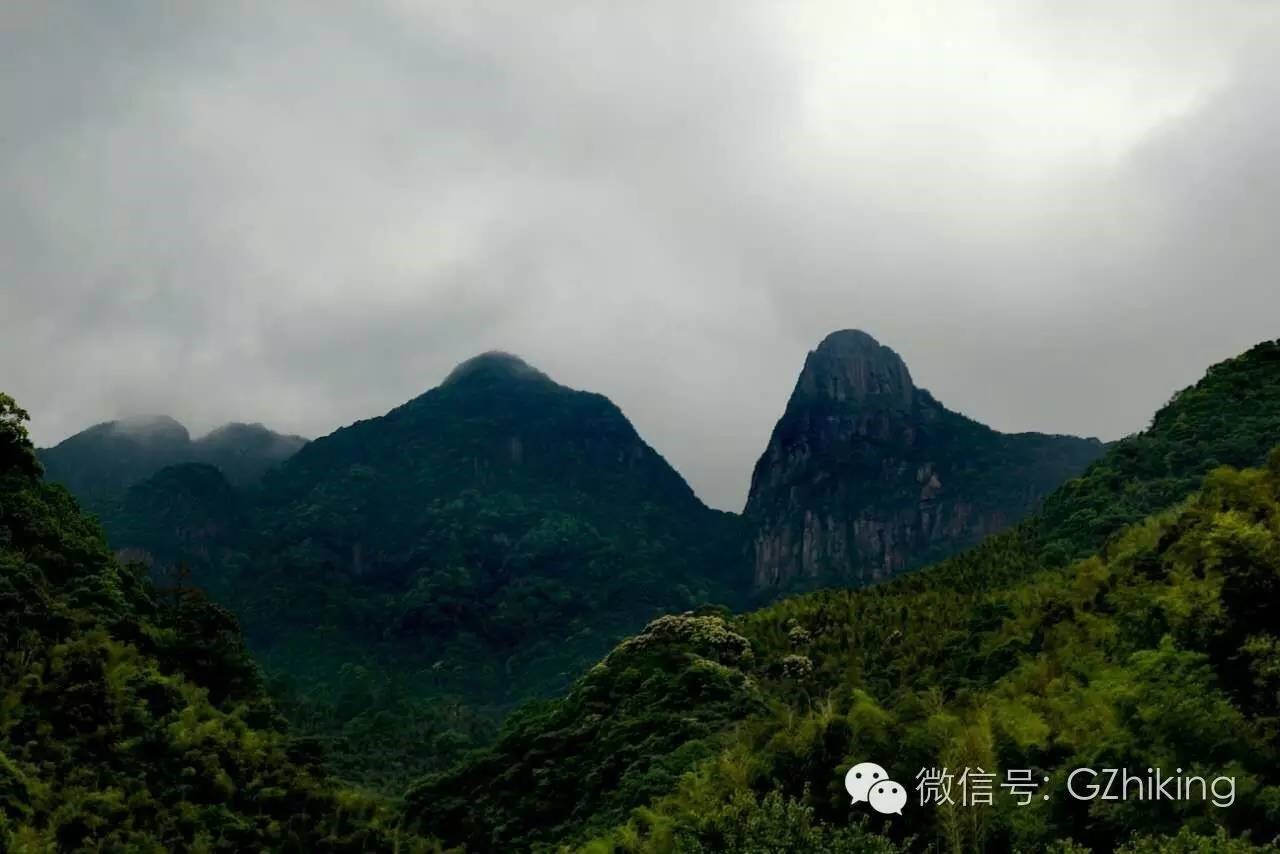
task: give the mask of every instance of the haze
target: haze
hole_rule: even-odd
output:
[[[456,363],[487,349],[511,350],[563,383],[609,395],[710,504],[739,510],[751,471],[809,350],[831,329],[861,327],[902,354],[917,381],[949,406],[999,428],[1115,437],[1142,428],[1157,407],[1212,363],[1279,334],[1280,6],[1271,2],[680,3],[536,2],[56,2],[9,0],[0,12],[0,386],[32,411],[34,439],[47,446],[94,422],[137,413],[167,412],[198,432],[234,419],[312,436],[384,411],[439,383]]]

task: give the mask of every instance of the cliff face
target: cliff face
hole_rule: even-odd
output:
[[[757,590],[819,586],[824,584],[859,585],[885,578],[963,548],[1021,519],[1050,491],[1081,470],[1104,450],[1100,441],[1039,434],[1002,434],[949,410],[913,382],[909,370],[898,354],[863,332],[850,330],[831,334],[808,357],[786,409],[755,469],[745,514],[754,528],[754,579]]]

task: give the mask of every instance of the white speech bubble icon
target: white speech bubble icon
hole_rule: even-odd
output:
[[[891,780],[886,780],[871,786],[868,795],[868,799],[872,807],[882,814],[900,814],[907,801],[907,793],[903,786]]]
[[[868,792],[872,786],[879,782],[887,780],[888,776],[884,768],[874,763],[866,762],[854,765],[845,775],[845,786],[847,791],[852,798],[852,804],[868,800]]]

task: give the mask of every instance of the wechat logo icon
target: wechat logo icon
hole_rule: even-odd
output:
[[[867,802],[877,811],[883,814],[900,814],[907,801],[906,789],[900,784],[891,780],[883,767],[870,761],[854,765],[845,775],[845,787],[852,799],[852,804]]]

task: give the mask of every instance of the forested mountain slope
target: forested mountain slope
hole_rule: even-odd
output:
[[[194,441],[185,426],[167,416],[151,416],[105,422],[86,429],[53,446],[37,452],[49,480],[66,485],[89,510],[109,517],[116,511],[127,490],[168,466],[199,462],[219,469],[232,485],[244,487],[255,483],[267,469],[298,451],[307,441],[301,437],[276,433],[260,424],[229,423]]]
[[[213,467],[194,463],[168,467],[130,488],[106,520],[114,545],[154,561],[162,575],[173,567],[239,616],[254,652],[272,675],[284,709],[303,729],[324,737],[342,773],[393,792],[422,772],[452,761],[459,750],[488,737],[497,721],[519,700],[556,693],[621,639],[659,615],[712,602],[743,606],[750,592],[740,517],[707,508],[607,397],[564,387],[512,355],[488,353],[461,364],[441,385],[380,417],[361,421],[312,442],[274,469],[252,490],[237,489]]]
[[[1133,835],[1209,834],[1168,850],[1229,850],[1218,832],[1234,836],[1251,829],[1259,843],[1280,832],[1280,779],[1277,775],[1274,612],[1280,597],[1280,456],[1259,471],[1214,473],[1198,498],[1179,506],[1212,462],[1261,466],[1280,439],[1280,342],[1268,342],[1218,366],[1160,410],[1147,432],[1120,442],[1027,522],[937,566],[876,587],[805,594],[737,618],[689,615],[660,621],[614,652],[564,697],[512,719],[495,746],[452,771],[426,779],[410,793],[410,818],[448,840],[518,849],[597,838],[591,850],[750,850],[764,838],[786,847],[839,851],[938,844],[946,851],[1036,849],[1069,837],[1102,852],[1130,843],[1138,850],[1164,850],[1165,843]],[[929,765],[1029,768],[1051,780],[1056,796],[1019,811],[1008,804],[982,812],[913,808],[908,818],[890,821],[851,810],[841,780],[850,764],[870,758],[908,777]],[[1069,801],[1062,792],[1064,771],[1090,762],[1115,767],[1177,766],[1238,778],[1237,802],[1222,810],[1201,803],[1126,805]],[[490,785],[497,768],[521,786]],[[1160,513],[1129,528],[1136,512]],[[1101,549],[1095,556],[1071,564],[1065,558]],[[622,701],[642,688],[644,703]]]
[[[1098,547],[1109,534],[1181,499],[1196,486],[1204,475],[1220,465],[1246,467],[1259,465],[1270,443],[1280,441],[1280,397],[1275,390],[1280,369],[1280,342],[1263,342],[1240,356],[1212,366],[1200,382],[1182,391],[1156,413],[1148,430],[1120,442],[1081,477],[1070,481],[1048,498],[1037,518],[1037,536],[1047,543],[1046,557],[1052,562],[1083,556]]]
[[[25,413],[0,393],[0,850],[19,852],[69,851],[427,851],[434,847],[399,830],[389,807],[334,783],[318,765],[312,748],[289,737],[243,647],[234,618],[190,589],[156,590],[135,568],[121,565],[109,553],[97,522],[82,512],[65,488],[42,482],[40,466],[24,430]]]
[[[735,600],[741,568],[736,517],[706,508],[679,475],[643,441],[617,407],[602,396],[563,387],[511,355],[487,354],[462,365],[440,386],[381,417],[357,423],[313,442],[266,478],[255,512],[251,564],[229,578],[228,594],[261,649],[275,662],[288,655],[315,660],[315,627],[342,641],[379,645],[397,660],[412,662],[436,688],[501,701],[562,686],[615,641],[657,615],[707,602]]]

